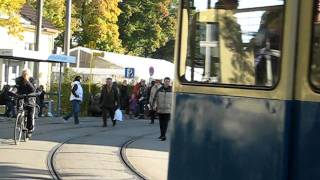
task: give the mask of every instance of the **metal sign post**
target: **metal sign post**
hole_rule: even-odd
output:
[[[61,114],[61,91],[62,87],[61,89],[62,81],[62,67],[63,63],[59,63],[59,75],[58,90],[58,110],[57,108],[58,112],[58,116],[62,115]]]

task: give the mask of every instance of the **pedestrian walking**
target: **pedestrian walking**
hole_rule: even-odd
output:
[[[159,114],[160,134],[159,140],[160,138],[162,142],[166,140],[166,134],[170,117],[172,101],[172,88],[170,85],[170,79],[171,78],[167,77],[165,78],[164,79],[164,83],[162,87],[158,89],[155,95],[155,97],[153,101],[153,107],[155,106],[156,109],[158,114]]]
[[[150,92],[149,98],[150,112],[150,116],[151,120],[150,124],[154,124],[154,122],[156,111],[156,104],[153,103],[155,96],[157,91],[161,86],[160,80],[156,80],[153,86],[151,87]]]
[[[73,116],[74,118],[74,122],[76,125],[79,124],[79,115],[81,102],[83,101],[83,89],[81,85],[81,78],[80,76],[76,76],[74,80],[71,84],[71,92],[70,99],[72,106],[72,110],[68,115],[63,118],[66,123],[70,117]]]
[[[112,84],[112,78],[107,78],[106,80],[106,84],[102,87],[100,99],[100,106],[102,111],[103,121],[103,127],[107,127],[107,117],[108,113],[114,126],[116,125],[116,120],[114,120],[114,117],[115,111],[118,107],[120,105],[119,103],[119,99],[118,90],[113,87]]]

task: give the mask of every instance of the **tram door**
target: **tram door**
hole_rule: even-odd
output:
[[[300,9],[299,22],[298,47],[295,84],[295,91],[294,122],[292,125],[293,139],[291,149],[293,149],[290,163],[291,165],[291,174],[290,178],[294,180],[316,180],[320,179],[320,143],[319,139],[320,135],[320,4],[319,0],[314,0],[310,1],[301,1]]]
[[[317,37],[309,32],[318,32],[315,20],[311,29],[311,23],[314,16],[312,10],[318,5],[318,1],[254,0],[250,1],[244,0],[182,0],[179,18],[179,34],[176,49],[176,69],[174,106],[172,121],[168,179],[172,180],[176,179],[259,180],[319,179],[318,159],[316,153],[320,149],[315,139],[319,135],[317,131],[320,127],[316,121],[320,112],[318,105],[317,75],[307,75],[318,70],[316,61],[309,67],[311,49],[310,45]],[[319,42],[315,41],[311,44],[314,48],[312,53],[317,53]],[[316,158],[316,162],[312,161],[312,157]]]

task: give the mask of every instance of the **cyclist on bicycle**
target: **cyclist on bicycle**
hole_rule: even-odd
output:
[[[36,97],[29,97],[22,99],[17,102],[17,108],[24,108],[20,106],[23,104],[21,103],[25,103],[26,107],[25,109],[27,118],[27,125],[26,127],[28,131],[27,136],[27,138],[30,138],[34,129],[35,117],[35,113]],[[25,69],[22,71],[22,75],[14,80],[16,81],[17,93],[19,95],[25,95],[36,92],[36,86],[35,86],[33,78],[30,77],[30,73],[31,74],[29,69]]]

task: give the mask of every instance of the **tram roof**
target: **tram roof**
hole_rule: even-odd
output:
[[[60,63],[75,63],[76,61],[76,57],[72,56],[60,55],[56,54],[52,54],[36,51],[25,50],[7,49],[0,49],[0,58],[7,59],[25,61],[41,62]]]

